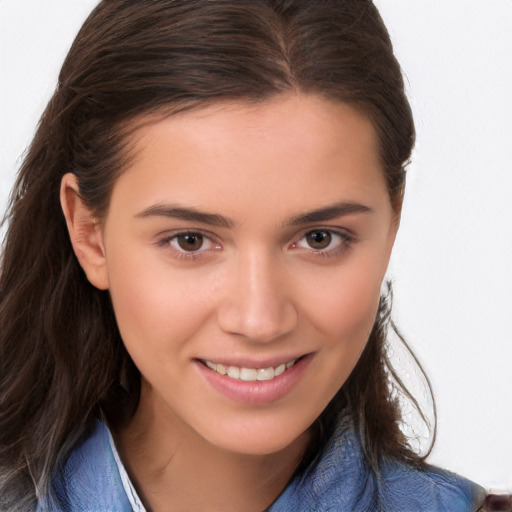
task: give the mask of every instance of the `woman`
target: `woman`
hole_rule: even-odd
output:
[[[405,181],[404,168],[414,144],[414,129],[401,75],[385,28],[372,2],[230,1],[132,1],[101,2],[83,26],[63,66],[57,90],[46,111],[14,190],[1,277],[2,354],[2,510],[243,510],[473,510],[481,499],[480,489],[464,479],[425,465],[424,458],[413,452],[398,425],[402,418],[392,389],[401,387],[384,351],[389,308],[380,290],[398,226]]]

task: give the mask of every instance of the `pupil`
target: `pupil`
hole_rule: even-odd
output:
[[[312,232],[306,235],[307,241],[309,246],[315,249],[322,249],[326,248],[330,245],[332,238],[331,234],[326,231],[315,231],[317,232]]]
[[[200,249],[203,243],[203,239],[202,235],[198,234],[187,234],[178,236],[178,243],[181,248],[186,251],[196,251]]]

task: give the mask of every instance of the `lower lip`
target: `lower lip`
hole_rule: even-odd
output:
[[[211,387],[226,397],[237,402],[247,404],[269,404],[278,400],[286,396],[300,380],[312,358],[312,353],[299,360],[289,369],[279,376],[269,381],[244,381],[233,379],[227,376],[223,376],[212,370],[199,361],[195,361],[196,366],[203,377]]]

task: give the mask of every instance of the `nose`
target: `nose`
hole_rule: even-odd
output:
[[[218,322],[221,329],[225,332],[243,337],[250,341],[263,343],[267,343],[278,339],[293,331],[297,324],[298,316],[294,303],[292,290],[288,283],[289,279],[284,270],[272,257],[260,252],[239,257],[235,267],[230,274],[228,279],[229,283],[226,289],[218,309]]]

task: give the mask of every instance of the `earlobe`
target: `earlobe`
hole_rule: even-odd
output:
[[[109,282],[104,248],[102,227],[98,220],[84,203],[80,195],[77,178],[73,173],[64,174],[61,182],[60,197],[61,205],[65,218],[71,242],[76,256],[89,281],[98,289],[105,290],[109,288]]]

